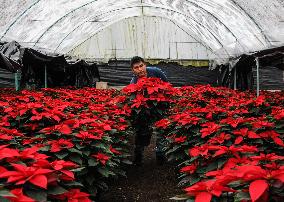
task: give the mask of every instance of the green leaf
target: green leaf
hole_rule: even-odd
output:
[[[67,155],[68,157],[68,153],[66,152],[60,152],[53,154],[60,159],[64,159]]]
[[[44,146],[46,147],[42,147],[38,150],[41,151],[45,152],[50,151],[50,146]]]
[[[44,190],[36,189],[37,190],[33,189],[28,189],[26,190],[25,191],[26,195],[36,200],[37,201],[43,201],[41,202],[47,201],[47,194]]]
[[[133,164],[132,163],[130,160],[126,159],[125,159],[121,161],[123,163],[129,165]]]
[[[80,150],[84,148],[86,146],[82,146],[79,144],[74,145],[76,146],[76,148]]]
[[[218,167],[218,161],[217,160],[207,166],[205,170],[205,172],[210,172],[208,171],[216,170]]]
[[[117,129],[112,129],[108,132],[111,134],[113,134],[117,133]]]
[[[85,179],[87,183],[88,183],[91,187],[95,181],[95,179],[94,175],[88,175]]]
[[[184,194],[180,195],[178,195],[169,199],[179,201],[183,200],[182,201],[189,199],[188,198],[188,196]]]
[[[92,158],[88,159],[88,165],[92,167],[96,166],[100,163],[99,162]]]
[[[13,194],[8,191],[10,190],[2,190],[4,189],[0,190],[0,196],[12,196],[12,197],[16,195],[13,195]]]
[[[78,168],[70,170],[73,172],[80,172],[84,170],[86,168],[84,167],[80,167]]]
[[[11,201],[1,196],[0,197],[0,201],[3,202],[9,202]]]
[[[84,187],[84,185],[80,183],[75,181],[70,181],[72,182],[67,182],[63,184],[67,186],[70,187]]]
[[[80,156],[76,154],[77,155],[72,154],[74,155],[71,155],[69,159],[74,162],[80,165],[82,165],[82,160]]]
[[[82,152],[74,148],[67,149],[71,152],[74,153],[76,153],[82,156]]]
[[[111,171],[105,168],[98,168],[98,172],[103,176],[105,177],[109,177],[111,175],[116,176],[114,175],[116,174]]]
[[[181,146],[179,145],[175,145],[174,147],[166,152],[166,155],[168,155],[172,153],[181,148]]]
[[[85,156],[90,156],[91,152],[92,151],[86,151],[82,152]]]
[[[48,194],[57,195],[62,194],[68,191],[69,190],[64,189],[63,187],[57,186],[55,187],[49,187],[48,190],[47,194],[48,192]]]
[[[243,200],[251,200],[250,196],[248,192],[239,192],[234,195],[234,200],[235,202],[239,202]]]

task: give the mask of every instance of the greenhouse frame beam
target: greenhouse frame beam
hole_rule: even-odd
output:
[[[14,26],[15,23],[29,10],[34,6],[42,0],[38,0],[31,5],[18,16],[8,27],[5,31],[0,39],[1,41],[3,38],[11,28],[13,26]]]
[[[198,8],[211,16],[216,20],[222,24],[228,32],[230,32],[232,35],[240,45],[243,49],[243,47],[241,43],[239,43],[238,39],[233,32],[233,31],[226,26],[225,23],[224,23],[216,16],[212,13],[210,12],[206,9],[196,3],[189,0],[186,0],[186,2],[187,2]]]
[[[201,44],[206,48],[211,51],[211,53],[215,55],[215,53],[212,49],[212,48],[202,42],[203,41],[198,40],[190,34],[177,24],[172,19],[164,17],[162,17],[160,18],[165,18],[167,19],[182,30],[183,31],[189,36],[191,37],[195,40]],[[69,53],[91,38],[95,35],[101,32],[102,31],[104,30],[102,29],[97,32],[93,34],[82,42],[67,52],[68,53]],[[125,19],[132,18],[137,18],[142,16],[140,15],[138,16],[133,16],[125,18]],[[143,16],[150,17],[159,17],[161,16],[155,16],[145,15]]]
[[[43,36],[44,34],[48,32],[51,28],[61,20],[70,14],[76,11],[77,10],[78,10],[95,2],[99,0],[94,0],[92,1],[91,1],[76,8],[70,11],[63,16],[61,17],[57,20],[45,30],[39,38],[38,38],[33,46],[34,47]]]
[[[87,22],[89,22],[89,19],[88,19],[76,27],[63,38],[54,51],[55,53],[56,51],[67,37],[73,32],[81,26]],[[134,7],[130,7],[120,8],[108,11],[109,12],[114,12],[119,10],[123,10],[128,8],[132,8],[139,7],[141,6],[132,6]],[[214,34],[213,34],[209,31],[217,41],[219,44],[220,45],[223,47],[223,46],[220,41],[216,38]],[[101,14],[93,16],[91,17],[94,18],[100,16],[106,13],[101,13]],[[197,22],[193,19],[194,21],[195,22],[199,24],[201,26],[206,29],[206,27],[205,27],[201,24]],[[161,9],[166,9],[164,8],[160,7],[158,8]],[[168,9],[167,10],[173,11],[175,10]],[[193,37],[195,40],[200,42],[200,40],[197,40]],[[151,8],[154,6],[147,6]],[[180,15],[185,15],[183,16],[187,17],[186,15],[182,14]],[[214,51],[211,48],[209,49],[212,51]],[[146,15],[144,14],[144,16],[148,16]],[[171,22],[173,22],[172,19]],[[177,24],[175,23],[174,23],[175,25]],[[190,35],[191,37],[193,36],[191,35]],[[204,43],[201,44],[204,45]],[[206,47],[208,47],[207,44]],[[166,18],[169,19],[171,18]],[[143,7],[145,7],[144,5]]]
[[[143,7],[150,8],[155,8],[170,11],[186,17],[190,19],[196,23],[200,26],[207,30],[219,44],[221,47],[225,47],[224,46],[221,42],[215,35],[215,34],[211,32],[211,30],[206,27],[202,24],[197,21],[193,18],[181,12],[171,9],[161,7],[149,6],[144,6]],[[43,36],[56,24],[61,20],[66,17],[70,14],[76,10],[77,10],[83,7],[84,6],[81,6],[71,11],[63,16],[51,25],[47,28],[36,41],[33,47],[37,46],[36,45]],[[141,6],[140,5],[136,6],[120,8],[109,11],[107,12],[113,12],[130,8],[134,8],[138,7],[138,8],[143,6]],[[99,16],[106,13],[101,13],[103,14],[97,15],[98,16]],[[82,25],[88,21],[85,21],[85,22],[80,25]],[[229,55],[228,52],[227,54]],[[91,3],[90,1],[89,3]]]
[[[242,11],[243,11],[246,16],[252,20],[252,21],[256,26],[259,30],[262,35],[263,36],[267,44],[265,44],[263,44],[263,43],[259,38],[257,35],[255,35],[258,40],[264,45],[267,45],[268,44],[270,46],[272,45],[270,41],[268,39],[266,35],[264,34],[262,29],[261,28],[252,16],[247,12],[236,2],[234,1],[236,0],[228,0],[230,1],[234,4]]]

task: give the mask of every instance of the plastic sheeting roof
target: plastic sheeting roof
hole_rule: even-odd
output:
[[[141,16],[154,16],[169,19],[177,25],[185,30],[192,37],[209,49],[221,59],[236,56],[240,54],[284,45],[284,0],[118,0],[4,0],[0,0],[0,40],[5,41],[17,40],[22,45],[39,49],[60,53],[67,54],[99,32],[115,23],[124,19]]]

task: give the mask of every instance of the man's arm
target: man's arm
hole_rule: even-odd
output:
[[[132,80],[131,78],[130,84],[134,84],[137,83],[137,78],[136,77],[132,77]]]
[[[162,81],[167,82],[168,82],[168,80],[165,74],[161,69],[157,68],[155,68],[155,72],[156,76],[162,80]]]

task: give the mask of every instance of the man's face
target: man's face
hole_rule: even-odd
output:
[[[146,68],[146,64],[141,61],[142,62],[135,63],[133,64],[132,69],[133,73],[138,77],[146,77],[147,75]]]

